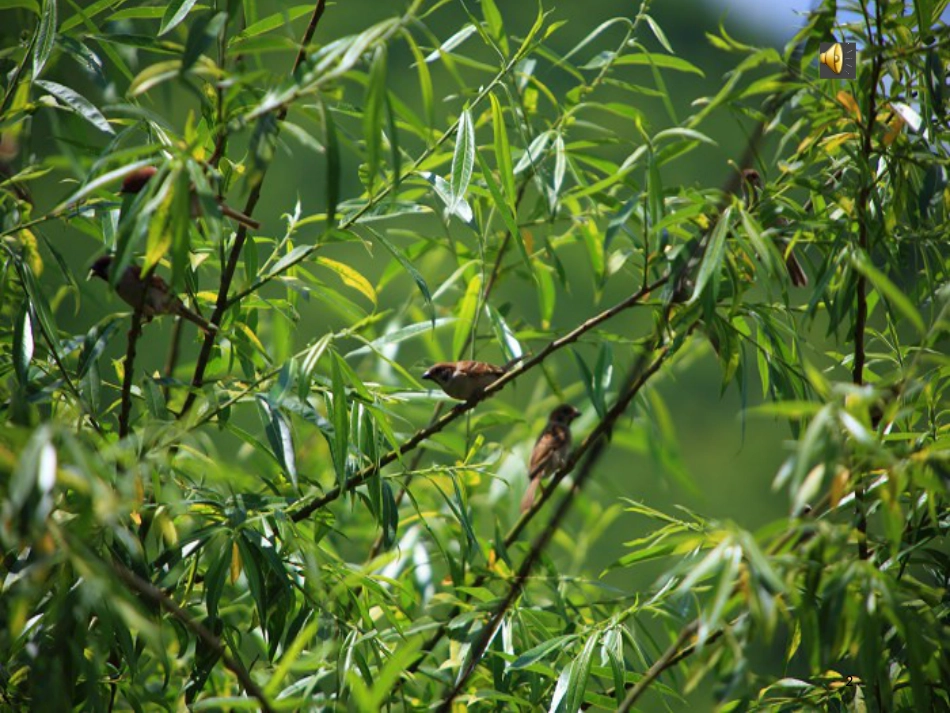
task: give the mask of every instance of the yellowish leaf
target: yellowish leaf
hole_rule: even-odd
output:
[[[18,234],[21,245],[23,249],[23,255],[35,275],[38,277],[42,274],[44,265],[38,246],[38,242],[34,233],[28,229],[21,229]]]
[[[846,469],[839,469],[832,480],[829,496],[830,505],[831,509],[835,509],[845,494],[848,483],[850,472]]]
[[[232,554],[230,568],[230,580],[231,584],[235,584],[240,576],[242,569],[242,563],[239,549],[237,543],[233,541],[232,546]]]
[[[145,259],[141,270],[146,271],[158,263],[168,252],[172,243],[172,234],[170,229],[168,216],[173,208],[174,191],[170,189],[150,222],[147,238]]]
[[[842,90],[837,93],[836,98],[855,119],[860,122],[862,119],[861,111],[853,95],[843,90]]]
[[[829,136],[822,140],[820,144],[826,152],[831,152],[835,150],[840,146],[850,140],[859,138],[857,134],[853,132],[842,132],[844,133],[834,134]]]
[[[530,230],[522,230],[522,236],[524,243],[526,252],[530,255],[533,253],[533,236]]]
[[[263,354],[268,354],[264,346],[255,333],[249,328],[247,324],[241,323],[237,326],[247,337],[254,347],[259,350]]]
[[[337,273],[346,285],[360,292],[370,300],[375,305],[377,301],[377,297],[376,292],[371,283],[360,273],[351,267],[343,263],[324,257],[319,257],[314,261]]]
[[[884,146],[890,146],[902,132],[905,122],[900,115],[895,114],[893,120],[890,122],[889,127],[882,139]]]

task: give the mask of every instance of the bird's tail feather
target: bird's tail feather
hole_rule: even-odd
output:
[[[521,502],[520,510],[522,514],[530,510],[534,503],[540,482],[540,477],[533,477],[530,482]]]

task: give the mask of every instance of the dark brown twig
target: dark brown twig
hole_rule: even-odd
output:
[[[210,318],[212,324],[219,326],[229,305],[228,294],[247,238],[248,228],[242,223],[238,228],[225,268],[222,274],[215,307]],[[186,398],[179,416],[186,414],[192,406],[203,383],[205,371],[208,365],[215,342],[215,335],[209,332],[205,337],[195,368],[191,383],[192,387]],[[306,50],[325,11],[326,0],[317,0],[309,23],[294,62],[292,73],[296,73],[306,56]],[[260,199],[264,176],[262,174],[250,192],[243,213],[250,217]],[[289,106],[282,106],[277,113],[277,125],[286,118]],[[266,165],[262,170],[266,174]]]
[[[113,568],[120,580],[133,591],[166,611],[193,634],[217,656],[221,658],[225,666],[234,673],[246,693],[257,700],[262,711],[273,713],[273,709],[263,691],[253,680],[242,663],[237,659],[229,654],[226,648],[216,636],[166,595],[156,586],[140,577],[118,562],[113,562]]]
[[[533,543],[505,597],[498,606],[470,651],[469,660],[455,684],[439,705],[438,711],[451,712],[453,701],[462,691],[484,654],[504,616],[517,598],[542,552],[567,515],[575,499],[588,481],[609,441],[609,435],[617,421],[622,416],[647,381],[660,367],[670,353],[669,346],[660,346],[663,329],[659,328],[654,341],[654,349],[649,349],[639,358],[626,379],[617,401],[583,443],[584,448],[578,448],[559,472],[564,473],[569,472],[583,455],[584,459],[570,492],[564,496],[546,526]]]
[[[642,678],[631,689],[618,708],[618,713],[627,713],[652,683],[665,671],[681,659],[680,650],[693,635],[698,627],[698,622],[694,621],[682,629],[675,642],[668,647],[664,652],[644,674]]]
[[[149,292],[148,288],[155,265],[154,265],[140,275],[143,288],[140,298],[133,310],[130,329],[129,329],[126,355],[123,367],[124,373],[121,394],[121,400],[119,422],[119,435],[122,439],[129,434],[129,427],[131,415],[131,390],[134,380],[134,364],[136,356],[137,344],[142,332],[142,322],[145,303]]]
[[[541,363],[552,353],[576,341],[587,332],[616,315],[640,303],[649,295],[668,281],[668,275],[655,281],[645,289],[641,289],[612,307],[585,321],[563,337],[554,340],[532,357],[523,361],[521,365],[510,370],[473,399],[458,404],[430,425],[418,431],[396,449],[389,452],[378,460],[347,479],[343,487],[335,486],[322,495],[292,511],[292,520],[298,522],[309,517],[315,512],[336,500],[344,493],[363,484],[383,468],[414,449],[426,440],[475,407],[480,402],[492,396],[522,374]]]
[[[871,79],[866,123],[863,127],[862,154],[866,163],[868,179],[860,190],[857,207],[859,212],[858,241],[860,249],[870,260],[870,244],[869,225],[871,218],[868,207],[874,180],[874,173],[870,163],[873,149],[873,133],[877,115],[877,88],[882,67],[880,54],[875,53],[871,60]],[[859,274],[856,281],[856,310],[854,336],[853,383],[861,386],[864,382],[864,372],[866,361],[866,334],[868,314],[867,281],[863,274]],[[857,543],[859,558],[866,561],[870,556],[867,537],[867,519],[865,508],[863,486],[859,484],[855,489],[855,504],[857,512]],[[866,6],[862,7],[867,31],[869,44],[874,34]],[[875,14],[878,40],[881,41],[881,8],[875,5]]]

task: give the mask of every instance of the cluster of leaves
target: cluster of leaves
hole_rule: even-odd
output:
[[[12,3],[26,33],[2,50],[0,284],[0,542],[2,546],[0,700],[11,707],[65,708],[425,708],[434,702],[575,711],[590,706],[628,710],[646,693],[672,701],[709,679],[724,709],[950,710],[947,526],[947,222],[946,27],[938,20],[946,3],[916,0],[913,11],[855,4],[843,25],[831,1],[814,13],[787,53],[744,45],[722,32],[709,41],[738,60],[720,90],[680,121],[667,87],[668,76],[703,72],[680,56],[647,10],[606,22],[567,49],[557,49],[563,23],[542,11],[525,27],[507,26],[498,4],[411,0],[401,13],[346,36],[331,36],[335,6],[298,6],[264,16],[255,0],[151,5],[100,0],[86,7],[27,0]],[[799,442],[774,482],[789,498],[789,515],[755,533],[693,513],[666,514],[647,502],[601,507],[586,488],[607,448],[651,452],[672,476],[680,471],[659,382],[709,346],[746,403],[757,372],[766,414],[787,419]],[[198,338],[169,316],[123,336],[128,310],[79,328],[67,307],[96,295],[77,281],[91,254],[114,253],[117,274],[133,263],[168,275],[168,283],[219,328]],[[554,484],[528,514],[516,516],[527,453],[551,408],[564,399],[585,406],[575,455],[553,480],[578,467],[559,504]],[[726,111],[757,128],[725,187],[666,185],[664,175],[711,144],[710,120]],[[611,569],[660,560],[666,569],[648,592],[606,589],[587,561],[599,536],[619,516],[650,528]],[[449,408],[418,381],[421,363],[462,357],[513,364],[486,398]],[[812,69],[818,46],[832,30],[863,48],[856,82],[818,82]],[[301,149],[307,158],[302,194],[318,174],[317,211],[267,186],[295,170]],[[267,211],[262,230],[234,229],[217,207],[224,196]],[[140,194],[117,195],[120,178],[144,164],[160,169]],[[738,168],[755,165],[766,181],[758,196],[742,198]],[[807,288],[792,288],[784,263],[794,248],[810,276]],[[636,106],[658,104],[668,119],[656,130]],[[58,137],[54,152],[33,144],[42,126]],[[464,14],[462,28],[439,32],[450,9]],[[86,241],[79,252],[57,236]],[[665,680],[683,670],[685,687]]]

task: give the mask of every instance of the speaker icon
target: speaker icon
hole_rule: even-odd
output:
[[[856,44],[849,42],[829,42],[820,44],[819,65],[819,77],[829,79],[856,79]]]
[[[836,43],[826,51],[820,53],[819,61],[837,74],[840,74],[843,63],[842,49],[840,43]]]

